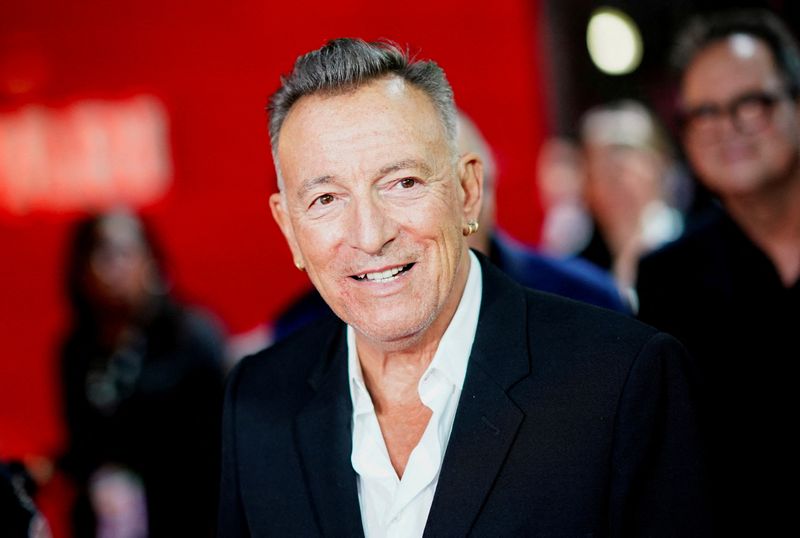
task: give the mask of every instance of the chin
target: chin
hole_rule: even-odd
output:
[[[425,331],[431,324],[431,315],[426,318],[418,319],[397,318],[379,319],[372,317],[367,321],[362,322],[356,321],[350,324],[360,333],[372,341],[379,342],[385,347],[391,348],[396,347],[403,347],[421,339]]]
[[[753,178],[742,178],[730,177],[727,181],[719,182],[717,190],[721,197],[730,196],[746,196],[758,192],[760,188],[764,185],[764,182],[752,179]]]

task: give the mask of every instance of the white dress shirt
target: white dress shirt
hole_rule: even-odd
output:
[[[357,353],[354,330],[348,326],[347,335],[350,392],[353,405],[353,422],[351,463],[358,476],[357,485],[363,528],[367,538],[418,537],[422,535],[429,513],[463,385],[470,353],[476,331],[482,295],[482,282],[480,264],[473,253],[469,251],[470,269],[466,285],[458,307],[442,338],[431,362],[419,381],[418,392],[422,403],[433,412],[419,443],[413,450],[406,465],[403,477],[399,479],[391,463],[370,395],[366,387]]]

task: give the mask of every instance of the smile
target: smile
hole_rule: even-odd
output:
[[[407,271],[415,264],[410,262],[409,264],[388,269],[384,271],[372,272],[352,276],[350,277],[358,281],[383,282],[388,282],[394,280]]]

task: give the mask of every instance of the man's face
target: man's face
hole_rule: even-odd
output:
[[[393,345],[417,341],[434,322],[446,326],[458,305],[468,272],[467,246],[462,231],[468,219],[477,218],[480,204],[481,179],[480,162],[474,155],[466,155],[456,162],[449,148],[441,121],[429,98],[422,91],[394,77],[387,77],[340,96],[305,96],[294,105],[283,124],[277,150],[279,164],[284,183],[283,194],[274,194],[270,201],[273,214],[285,236],[296,261],[304,264],[313,283],[334,311],[361,334],[376,342]]]
[[[726,114],[713,116],[696,115],[695,130],[690,122],[684,134],[684,141],[688,156],[699,177],[708,188],[724,198],[761,193],[778,185],[796,170],[800,140],[800,110],[796,102],[788,96],[785,82],[778,72],[769,48],[760,40],[740,34],[710,45],[698,54],[685,73],[681,95],[683,108],[687,111],[724,110]],[[735,122],[729,112],[733,103],[739,103],[739,120]]]
[[[654,152],[646,149],[589,140],[584,145],[586,173],[586,199],[593,213],[602,227],[612,229],[608,231],[613,234],[613,229],[638,230],[645,207],[660,197],[660,184],[662,171],[659,158]]]

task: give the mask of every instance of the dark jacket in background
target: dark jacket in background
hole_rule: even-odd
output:
[[[643,259],[640,265],[638,283],[641,319],[675,336],[684,343],[698,363],[702,377],[701,423],[708,442],[710,467],[720,523],[720,535],[777,535],[794,526],[796,507],[784,490],[797,479],[798,442],[795,434],[797,395],[798,330],[800,326],[800,283],[785,287],[771,262],[721,208],[713,208],[697,227],[675,242]]]
[[[183,536],[211,536],[213,531],[218,482],[219,421],[221,412],[223,343],[219,329],[209,318],[165,300],[152,320],[123,352],[112,355],[98,345],[94,327],[78,326],[65,342],[62,355],[63,382],[69,446],[62,465],[77,481],[81,492],[76,512],[78,536],[93,536],[94,523],[86,496],[87,482],[92,473],[105,464],[116,464],[131,470],[142,478],[147,496],[151,538]],[[98,372],[110,373],[108,382],[98,382]]]
[[[492,262],[514,280],[523,286],[536,290],[543,291],[585,302],[631,315],[631,308],[623,301],[618,287],[609,272],[590,262],[579,258],[557,258],[539,253],[534,249],[516,241],[501,233],[495,233],[491,239],[489,257]]]

